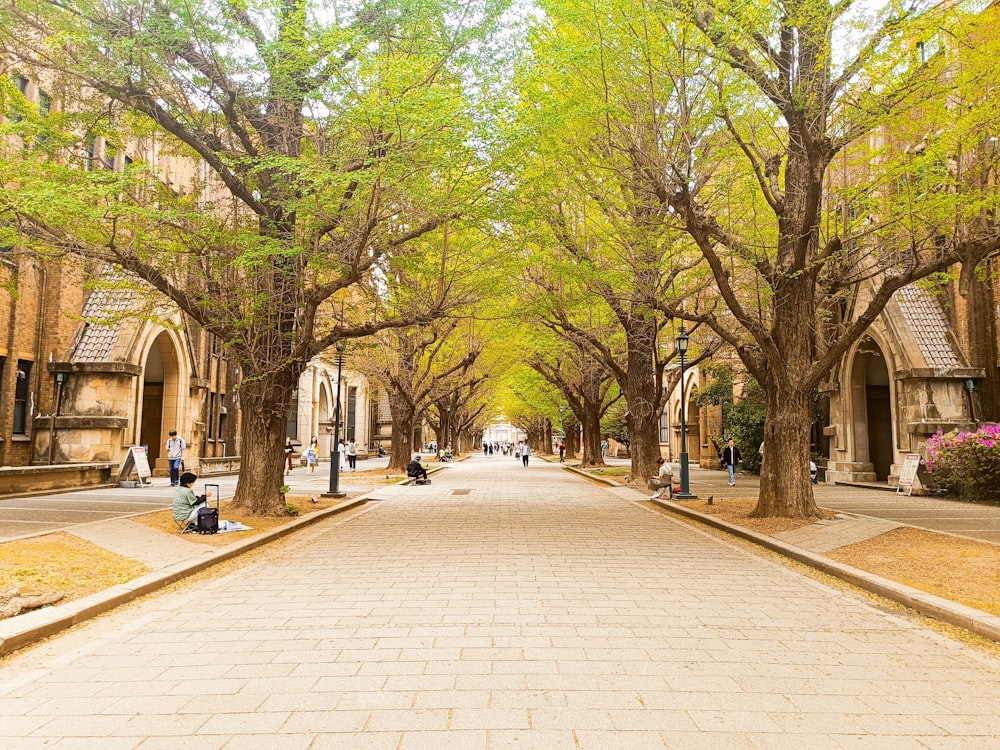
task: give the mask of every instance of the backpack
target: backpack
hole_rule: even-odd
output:
[[[200,534],[214,534],[218,533],[219,523],[218,509],[206,507],[202,507],[198,509],[196,524],[196,532]]]

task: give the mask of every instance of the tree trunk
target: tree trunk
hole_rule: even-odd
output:
[[[758,503],[751,517],[785,517],[808,518],[820,517],[814,500],[809,473],[809,441],[812,409],[812,392],[797,393],[770,383],[767,387],[767,416],[765,422],[764,450]]]
[[[413,437],[414,415],[407,405],[396,402],[390,397],[390,410],[392,417],[392,432],[389,464],[387,468],[391,472],[405,472],[406,467],[414,453]]]
[[[265,516],[281,516],[286,514],[285,505],[280,489],[284,482],[284,472],[287,459],[284,450],[287,426],[287,414],[298,372],[286,369],[274,373],[245,377],[239,388],[241,408],[241,461],[239,477],[232,505],[252,515]]]
[[[601,448],[600,409],[600,405],[596,404],[592,406],[588,404],[583,406],[583,416],[581,420],[583,429],[583,453],[581,466],[588,467],[599,467],[605,465]]]
[[[563,427],[566,459],[575,458],[579,455],[579,428],[580,424],[576,419],[575,414],[571,414],[565,422]]]
[[[624,390],[628,409],[627,424],[633,482],[643,483],[658,472],[657,460],[660,456],[659,439],[659,391],[655,366],[656,322],[650,317],[635,325],[627,332],[628,346],[628,375]]]

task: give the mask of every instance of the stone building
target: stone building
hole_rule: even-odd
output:
[[[145,446],[154,477],[168,474],[164,446],[171,429],[186,440],[185,467],[203,475],[237,469],[239,460],[239,371],[227,358],[218,339],[195,325],[146,285],[110,266],[104,267],[74,256],[42,260],[11,244],[0,243],[0,494],[114,482],[130,446]],[[148,164],[166,188],[175,192],[197,182],[204,196],[213,190],[211,173],[195,160],[163,151],[152,136],[119,146],[97,136],[86,140],[81,169],[120,170],[136,159]],[[305,446],[313,435],[318,436],[322,456],[328,459],[333,438],[338,368],[329,358],[316,357],[301,376],[295,405],[290,409],[288,435]],[[357,442],[360,457],[366,457],[374,436],[383,430],[363,376],[340,368],[341,438]],[[40,83],[0,64],[1,70],[43,117],[60,106]],[[0,145],[7,150],[24,148],[19,137],[10,134]]]

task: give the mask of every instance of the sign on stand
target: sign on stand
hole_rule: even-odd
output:
[[[134,473],[138,476],[138,486],[147,486],[147,481],[151,480],[152,474],[149,464],[147,450],[146,446],[130,446],[119,474],[119,482]]]
[[[920,454],[907,454],[902,467],[898,481],[896,493],[910,496],[920,463]]]

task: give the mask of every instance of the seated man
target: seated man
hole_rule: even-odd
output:
[[[191,488],[197,480],[197,476],[190,472],[185,472],[179,477],[180,485],[175,491],[172,508],[173,518],[179,523],[185,521],[189,524],[196,524],[199,506],[204,502],[204,498],[196,496]]]
[[[673,483],[672,467],[661,457],[656,460],[659,467],[658,476],[650,480],[649,485],[651,489],[657,489],[657,492],[649,499],[661,499],[663,495],[662,489],[667,488],[667,498],[672,496]]]
[[[420,462],[420,456],[416,455],[407,466],[407,477],[426,480],[428,476],[427,471],[422,466]]]

